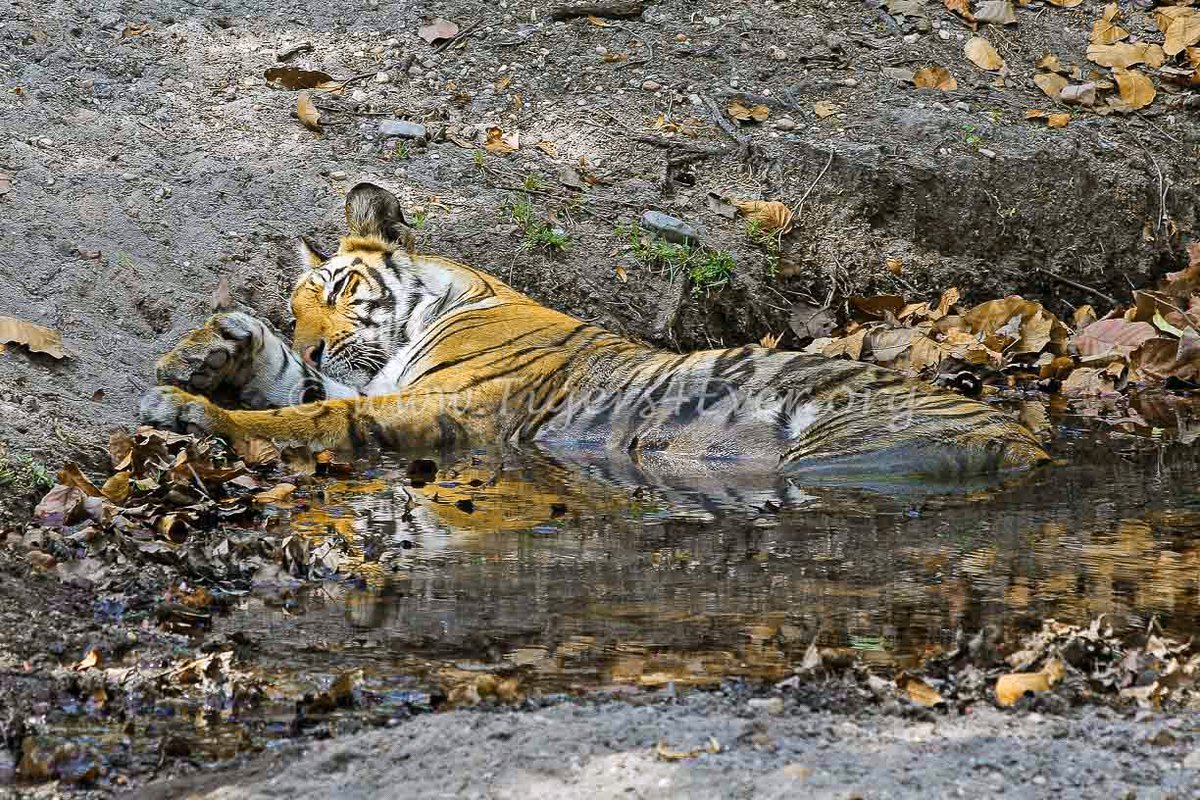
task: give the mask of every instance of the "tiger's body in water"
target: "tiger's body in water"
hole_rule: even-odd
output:
[[[347,197],[349,232],[336,255],[326,258],[305,242],[300,249],[307,268],[291,298],[296,327],[291,347],[269,325],[241,312],[219,314],[188,336],[156,365],[160,385],[142,400],[143,422],[179,430],[337,449],[373,438],[398,447],[530,441],[556,446],[597,449],[675,464],[700,460],[769,463],[786,471],[844,467],[912,473],[973,474],[1034,465],[1048,458],[1030,431],[987,405],[868,364],[750,346],[680,355],[659,350],[539,305],[490,275],[458,263],[408,252],[399,202],[383,188],[361,183]]]

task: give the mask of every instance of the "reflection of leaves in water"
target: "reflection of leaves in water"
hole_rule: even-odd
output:
[[[862,636],[850,634],[849,638],[850,642],[850,647],[855,650],[874,651],[885,651],[888,649],[886,639],[881,636]]]

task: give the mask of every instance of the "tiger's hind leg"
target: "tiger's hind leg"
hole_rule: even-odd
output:
[[[227,312],[214,315],[200,328],[190,333],[173,349],[158,361],[156,369],[158,383],[178,387],[203,396],[223,406],[239,406],[252,409],[274,408],[334,397],[354,397],[357,392],[330,379],[302,361],[273,329],[258,319],[241,312]]]

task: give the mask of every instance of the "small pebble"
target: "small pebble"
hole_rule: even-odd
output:
[[[996,157],[995,151],[985,148],[981,148],[977,151],[980,155],[986,158],[993,159]]]
[[[329,173],[329,178],[333,180],[344,180],[347,176],[347,172],[338,170],[340,171],[333,171]]]
[[[847,87],[854,87],[858,85],[858,81],[854,78],[846,78],[838,81],[839,85]]]
[[[969,104],[964,101],[959,101],[955,103],[955,109],[959,111],[968,112],[971,110]]]
[[[388,72],[379,72],[375,77],[375,82],[381,84],[387,84],[392,80]]]
[[[785,117],[775,121],[775,128],[782,131],[791,131],[797,126],[793,119]]]
[[[654,92],[658,91],[662,88],[661,84],[653,80],[647,80],[642,83],[642,89],[646,91]]]

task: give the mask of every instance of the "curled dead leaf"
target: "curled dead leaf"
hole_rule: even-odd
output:
[[[957,83],[953,76],[946,68],[938,66],[930,66],[919,69],[914,73],[913,82],[916,87],[935,89],[942,91],[953,91],[957,89]]]
[[[1166,55],[1163,48],[1156,44],[1142,42],[1136,43],[1118,42],[1110,44],[1091,44],[1087,50],[1087,58],[1093,62],[1102,66],[1113,68],[1124,68],[1143,63],[1153,68],[1161,67],[1165,61]]]
[[[283,501],[292,495],[296,489],[295,485],[288,483],[280,483],[274,487],[258,494],[254,495],[254,502],[261,504],[273,503]]]
[[[964,47],[964,56],[979,68],[990,71],[1002,69],[1006,63],[995,48],[986,38],[976,36],[968,40]]]
[[[726,110],[729,116],[733,119],[740,122],[762,122],[768,119],[770,112],[769,108],[763,104],[757,104],[752,106],[748,106],[738,100],[733,100],[727,105]]]
[[[919,677],[908,675],[904,675],[897,679],[897,686],[902,689],[913,703],[923,707],[932,707],[944,703],[944,698],[930,685]]]
[[[1065,668],[1061,662],[1052,658],[1041,671],[1032,673],[1011,673],[1003,675],[998,679],[995,689],[995,694],[998,705],[1005,707],[1011,706],[1028,693],[1047,691],[1061,681],[1065,674]]]
[[[297,103],[297,115],[302,124],[309,129],[315,132],[321,132],[321,116],[319,111],[313,102],[307,91],[302,91],[299,96]]]
[[[17,344],[26,347],[30,352],[44,354],[59,360],[65,358],[66,354],[62,347],[61,337],[58,331],[20,319],[0,315],[0,345],[9,344]]]
[[[1168,55],[1173,56],[1200,42],[1200,12],[1193,8],[1177,6],[1157,9],[1156,16],[1160,29],[1164,30],[1165,38],[1162,50]],[[1162,26],[1166,19],[1166,28]]]
[[[1156,91],[1150,78],[1140,72],[1123,69],[1115,69],[1114,74],[1118,87],[1121,100],[1131,108],[1140,109],[1152,103],[1156,95]]]
[[[1068,84],[1068,80],[1064,77],[1056,73],[1046,72],[1035,75],[1033,79],[1035,84],[1050,98],[1057,100],[1062,91]]]
[[[793,212],[788,206],[779,201],[749,200],[735,200],[734,204],[750,222],[757,224],[761,231],[769,233],[786,233],[791,230],[793,222]]]
[[[418,36],[431,45],[443,40],[449,39],[457,35],[460,31],[458,24],[443,18],[439,17],[418,29]]]
[[[514,131],[511,135],[505,135],[502,129],[498,127],[491,127],[486,130],[486,140],[483,146],[488,151],[496,154],[505,155],[514,152],[519,149],[519,132]]]

